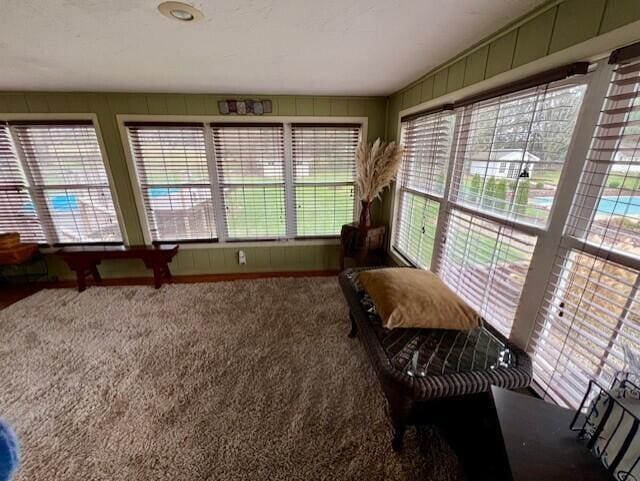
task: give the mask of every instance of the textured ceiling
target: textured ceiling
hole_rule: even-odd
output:
[[[157,10],[158,0],[3,0],[0,18],[0,90],[111,91],[255,93],[374,95],[389,94],[536,6],[541,0],[216,0],[190,2],[205,13],[204,20],[194,23],[181,23],[162,16]]]

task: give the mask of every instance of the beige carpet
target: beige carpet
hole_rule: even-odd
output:
[[[347,309],[335,278],[264,280],[165,286],[159,291],[149,287],[91,288],[81,294],[73,290],[45,290],[0,311],[0,414],[15,426],[23,444],[23,466],[17,481],[162,480],[180,481],[213,480],[455,480],[459,470],[458,461],[434,429],[409,430],[405,449],[399,456],[391,450],[384,402],[360,341],[348,339]]]

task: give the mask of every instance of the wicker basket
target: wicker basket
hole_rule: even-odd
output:
[[[0,249],[0,265],[15,265],[24,263],[33,258],[39,252],[39,246],[35,243],[25,243],[11,249]]]
[[[20,245],[20,233],[0,233],[0,250],[12,249]]]

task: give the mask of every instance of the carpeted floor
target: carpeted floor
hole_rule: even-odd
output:
[[[335,278],[282,278],[205,284],[173,284],[156,291],[150,287],[117,287],[91,288],[80,294],[71,289],[42,291],[0,311],[0,414],[15,426],[23,444],[23,466],[17,480],[78,481],[98,480],[175,481],[220,480],[455,480],[461,470],[456,457],[434,429],[409,430],[404,451],[399,456],[391,450],[384,402],[360,341],[348,339],[347,309]]]

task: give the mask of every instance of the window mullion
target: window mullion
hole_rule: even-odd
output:
[[[286,228],[286,237],[292,239],[296,237],[297,233],[297,221],[295,183],[294,182],[294,171],[292,127],[290,123],[284,123],[284,170],[285,192],[285,206]]]
[[[213,139],[213,133],[210,126],[205,126],[205,146],[210,183],[214,214],[214,219],[218,240],[220,242],[225,242],[228,238],[228,231],[225,213],[224,199],[220,185],[219,176]]]
[[[552,278],[553,269],[565,226],[569,217],[571,206],[589,150],[592,136],[598,122],[602,100],[606,96],[612,72],[611,67],[602,61],[589,80],[589,84],[583,100],[574,130],[574,134],[568,149],[566,160],[558,185],[558,195],[549,217],[548,230],[539,234],[525,282],[520,303],[517,310],[512,329],[511,338],[517,345],[524,346],[528,345],[536,320],[536,316],[545,296],[548,285],[554,285],[556,280]]]
[[[15,149],[16,155],[25,175],[27,182],[27,188],[42,228],[43,233],[48,244],[53,245],[58,243],[58,237],[53,224],[53,220],[51,214],[44,198],[44,189],[37,185],[29,164],[26,160],[26,157],[18,136],[13,126],[9,125],[9,134]]]

